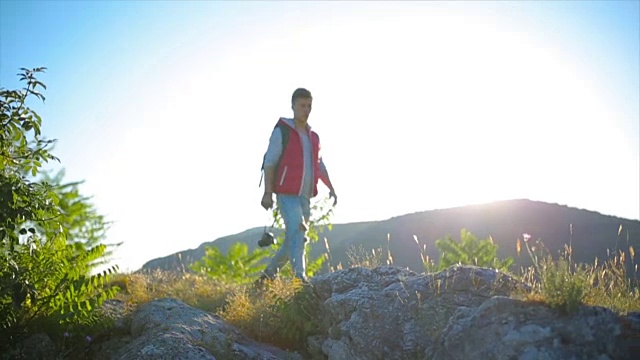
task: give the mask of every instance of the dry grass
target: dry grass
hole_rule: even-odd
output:
[[[145,273],[119,274],[113,279],[111,283],[120,287],[121,291],[116,298],[132,306],[138,306],[155,299],[168,297],[178,299],[191,306],[210,312],[214,312],[223,307],[229,295],[239,286],[227,284],[196,274],[161,271],[153,271]]]
[[[534,265],[521,271],[523,281],[532,287],[528,292],[515,295],[531,301],[544,302],[552,307],[567,313],[572,313],[582,304],[607,307],[620,313],[640,310],[640,290],[637,285],[637,279],[631,278],[627,272],[627,251],[618,251],[608,260],[602,263],[596,259],[593,264],[583,264],[575,263],[572,259],[573,250],[571,245],[565,245],[564,250],[555,261],[542,242],[538,241],[530,245],[527,238],[524,243],[527,251],[533,261]],[[630,246],[628,252],[633,270],[637,269],[634,249]],[[517,248],[521,246],[518,239]]]
[[[346,253],[348,259],[349,267],[359,267],[371,269],[378,267],[383,265],[382,254],[381,248],[375,248],[370,251],[366,251],[361,244],[357,246],[353,245],[349,247]]]
[[[217,314],[227,322],[236,326],[249,336],[259,341],[273,344],[284,349],[303,351],[306,347],[306,340],[317,328],[319,324],[318,313],[318,302],[311,289],[305,287],[297,280],[287,280],[278,278],[265,284],[259,288],[248,287],[243,289],[239,289],[231,294],[226,305]]]
[[[248,336],[262,342],[273,344],[284,349],[304,351],[307,337],[318,328],[317,310],[319,305],[311,290],[306,289],[298,280],[278,278],[261,286],[227,284],[209,279],[201,275],[160,271],[147,272],[149,273],[123,274],[117,275],[110,284],[119,286],[122,290],[117,298],[125,302],[131,311],[146,302],[165,297],[179,299],[189,305],[220,316],[228,323],[235,326]]]

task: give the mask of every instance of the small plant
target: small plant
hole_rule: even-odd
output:
[[[529,256],[534,264],[523,271],[522,279],[531,286],[531,290],[524,295],[526,299],[541,301],[562,312],[568,314],[574,313],[581,304],[608,307],[620,312],[640,310],[640,291],[632,286],[631,280],[627,276],[625,264],[626,259],[625,252],[620,251],[611,259],[599,265],[597,258],[593,264],[577,264],[571,260],[572,246],[566,244],[557,261],[552,258],[542,241],[538,240],[533,243],[529,234],[523,234],[523,242]],[[516,247],[520,250],[522,243],[519,238]],[[634,249],[630,246],[629,253],[634,254]]]
[[[592,274],[592,285],[585,297],[585,303],[595,305],[607,307],[619,312],[623,313],[631,311],[640,311],[640,289],[636,281],[634,272],[634,278],[629,277],[627,271],[625,262],[628,261],[624,251],[619,250],[617,254],[612,258],[599,265],[597,258],[590,267]],[[632,263],[634,262],[635,250],[631,245],[628,249]],[[637,269],[637,265],[635,265],[632,269]]]
[[[565,313],[570,314],[574,313],[582,303],[588,291],[590,281],[588,273],[583,266],[571,263],[566,258],[561,258],[554,262],[551,257],[547,257],[540,263],[541,271],[541,291],[547,303],[553,308],[560,310]]]
[[[542,241],[538,240],[532,244],[530,235],[523,233],[524,245],[534,265],[525,272],[525,277],[531,286],[531,292],[527,297],[531,299],[541,300],[553,308],[567,314],[574,313],[583,301],[589,286],[589,273],[584,267],[573,263],[570,257],[572,250],[571,246],[567,246],[563,256],[554,261]]]
[[[321,321],[319,315],[320,304],[311,287],[298,287],[294,284],[294,291],[293,296],[286,298],[279,298],[273,309],[276,315],[273,319],[277,321],[274,325],[275,330],[278,335],[278,340],[282,346],[295,350],[304,351],[307,346],[307,340],[309,336],[319,334]]]
[[[224,320],[240,329],[249,336],[259,341],[273,344],[284,349],[305,350],[307,337],[316,332],[320,323],[317,312],[319,304],[311,289],[303,286],[297,279],[277,279],[269,281],[265,287],[259,290],[243,288],[238,288],[229,296],[227,304],[218,313]]]
[[[504,259],[499,258],[497,252],[498,247],[493,241],[491,237],[479,241],[474,235],[465,229],[460,230],[460,241],[456,241],[450,236],[436,240],[435,244],[441,254],[437,265],[425,255],[426,248],[421,249],[421,253],[425,270],[430,272],[443,270],[453,265],[473,265],[483,267],[490,267],[502,271],[507,272],[513,263],[513,259],[509,257]],[[418,244],[417,238],[414,238]]]
[[[430,258],[427,254],[427,244],[423,244],[421,248],[420,243],[417,236],[413,235],[414,240],[416,244],[420,249],[420,253],[421,261],[426,272],[435,272],[438,270],[438,266],[435,264],[434,260]]]
[[[382,256],[382,248],[374,248],[367,252],[360,243],[358,246],[352,245],[348,248],[346,253],[349,263],[349,267],[359,267],[371,269],[378,267],[383,265]]]
[[[269,248],[256,248],[253,252],[249,253],[247,244],[238,242],[233,244],[225,256],[216,246],[209,246],[205,248],[205,255],[201,260],[197,261],[190,266],[192,270],[222,282],[239,284],[251,282],[253,278],[257,277],[266,267],[264,260],[273,251]]]
[[[386,265],[390,266],[394,264],[393,259],[390,249],[390,233],[387,233],[387,254]]]
[[[337,269],[331,264],[333,264],[329,243],[326,237],[324,237],[324,243],[326,251],[326,257],[328,270],[329,272],[333,272]]]

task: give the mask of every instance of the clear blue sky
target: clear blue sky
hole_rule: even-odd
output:
[[[321,135],[325,160],[340,198],[334,223],[383,219],[412,212],[513,198],[525,198],[567,205],[631,219],[640,219],[640,7],[638,1],[358,2],[86,1],[1,1],[0,6],[0,87],[18,87],[16,74],[20,67],[49,67],[42,79],[48,86],[46,104],[31,104],[43,115],[45,135],[59,140],[54,152],[67,172],[67,180],[85,180],[82,190],[114,223],[107,241],[124,243],[114,260],[125,270],[134,270],[150,259],[193,247],[219,237],[268,223],[268,215],[260,208],[259,169],[270,130],[279,116],[290,116],[290,94],[297,86],[309,87],[315,98],[310,123]]]

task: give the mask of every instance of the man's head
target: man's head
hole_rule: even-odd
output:
[[[306,122],[311,111],[312,105],[312,97],[310,92],[306,89],[302,88],[297,88],[294,92],[292,96],[292,109],[294,113],[294,119]]]

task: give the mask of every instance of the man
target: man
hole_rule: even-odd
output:
[[[293,91],[292,100],[293,119],[281,118],[271,134],[264,162],[265,191],[261,201],[261,206],[267,210],[273,207],[273,194],[276,194],[279,210],[285,224],[285,239],[281,247],[275,255],[261,277],[261,281],[267,278],[273,279],[284,265],[290,259],[295,276],[306,284],[305,245],[310,215],[310,199],[317,195],[318,180],[322,180],[330,191],[330,198],[334,199],[333,205],[337,205],[337,197],[320,153],[320,144],[318,134],[312,131],[307,121],[312,108],[312,97],[310,92],[302,87]],[[283,131],[287,131],[288,135],[287,145],[282,143]],[[285,130],[280,129],[287,126]]]

